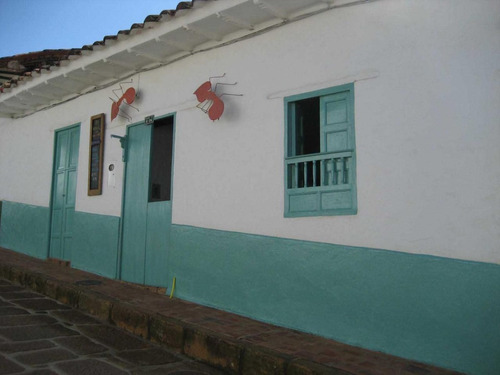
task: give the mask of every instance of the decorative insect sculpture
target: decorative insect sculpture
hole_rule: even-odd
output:
[[[133,83],[133,80],[125,82],[122,82],[119,84],[120,88],[112,90],[114,94],[118,99],[117,101],[110,97],[112,101],[111,110],[111,122],[118,116],[123,117],[130,121],[133,118],[129,115],[124,113],[120,115],[120,107],[123,102],[127,105],[133,108],[139,112],[139,109],[131,105],[134,101],[136,97],[136,91],[134,87],[130,87],[124,91],[122,85],[124,84]],[[121,90],[121,97],[116,92]]]
[[[233,94],[225,93],[218,95],[216,94],[217,86],[220,85],[236,85],[238,82],[232,83],[216,83],[214,88],[212,91],[212,79],[221,78],[225,77],[225,72],[222,76],[218,76],[210,77],[209,80],[200,85],[194,93],[199,103],[196,108],[200,108],[204,112],[208,114],[209,118],[213,121],[218,120],[222,115],[224,111],[224,103],[221,98],[221,97],[225,95],[238,96],[242,96],[242,94]]]

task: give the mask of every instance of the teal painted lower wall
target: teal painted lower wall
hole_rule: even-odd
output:
[[[379,250],[284,239],[205,229],[173,224],[168,260],[169,278],[176,277],[176,297],[234,312],[260,320],[317,334],[350,344],[473,374],[500,374],[500,265],[489,264]]]
[[[104,276],[110,278],[115,278],[116,274],[120,218],[114,216],[100,215],[76,211],[74,215],[74,230],[72,246],[72,254],[71,265],[76,268]]]
[[[500,373],[500,266],[496,265],[380,250],[285,239],[214,230],[172,224],[167,261],[167,281],[176,276],[176,297],[230,311],[271,323],[317,334],[350,344],[473,374],[496,375]],[[120,225],[120,217],[75,212],[73,246],[71,263],[73,267],[112,278],[116,278]],[[47,256],[50,213],[48,208],[3,201],[0,227],[0,246],[40,258]]]
[[[3,201],[2,206],[2,214],[0,226],[0,246],[9,249],[35,257],[40,258],[47,258],[49,235],[50,213],[49,207],[44,207],[7,201]]]
[[[75,211],[73,222],[74,227],[70,262],[73,267],[111,278],[116,278],[117,257],[120,221],[120,217],[93,214]],[[45,259],[48,255],[50,212],[49,208],[7,201],[3,201],[0,228],[0,246],[9,249],[35,257]]]

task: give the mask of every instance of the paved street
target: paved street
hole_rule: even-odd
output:
[[[32,374],[43,375],[60,374],[77,375],[81,374],[106,375],[134,374],[205,375],[222,374],[217,371],[197,363],[177,353],[170,351],[134,336],[49,298],[12,284],[4,279],[0,279],[0,374]]]

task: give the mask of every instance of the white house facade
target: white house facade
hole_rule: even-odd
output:
[[[69,261],[72,267],[135,283],[167,287],[176,297],[355,345],[472,374],[500,373],[500,10],[500,2],[492,0],[357,1],[349,0],[211,0],[180,4],[177,10],[146,18],[145,24],[81,49],[59,63],[12,79],[0,95],[0,246],[40,258],[56,258]]]

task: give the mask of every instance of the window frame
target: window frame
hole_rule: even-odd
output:
[[[290,218],[299,217],[327,216],[350,215],[356,215],[358,211],[357,200],[356,165],[355,122],[354,99],[354,83],[349,83],[341,85],[285,97],[284,102],[285,129],[284,178],[284,217]],[[349,183],[345,185],[313,186],[294,188],[289,186],[293,184],[290,180],[291,176],[288,166],[289,162],[299,158],[306,159],[331,154],[323,149],[323,145],[320,145],[320,152],[314,154],[294,155],[296,144],[295,133],[294,110],[293,106],[295,102],[316,97],[321,101],[321,97],[342,93],[347,91],[348,105],[347,114],[352,146],[352,150],[345,152],[333,152],[340,157],[347,157],[350,159],[348,173],[348,179]],[[330,193],[341,192],[342,186],[347,187],[343,190],[350,192],[350,199],[351,206],[347,208],[343,207],[322,209],[321,204],[322,195]],[[295,211],[290,211],[290,200],[292,196],[298,196],[302,194],[309,195],[316,200],[316,208],[311,210]],[[320,104],[319,110],[321,119],[321,112],[323,109]],[[322,137],[321,132],[322,125],[320,122],[320,138]],[[312,197],[314,194],[316,198]]]
[[[89,151],[88,176],[88,183],[87,196],[95,196],[102,195],[103,167],[104,151],[105,129],[105,114],[101,113],[91,117],[90,122]],[[97,186],[93,187],[93,174],[97,174]],[[93,147],[97,147],[97,153],[92,152]]]

